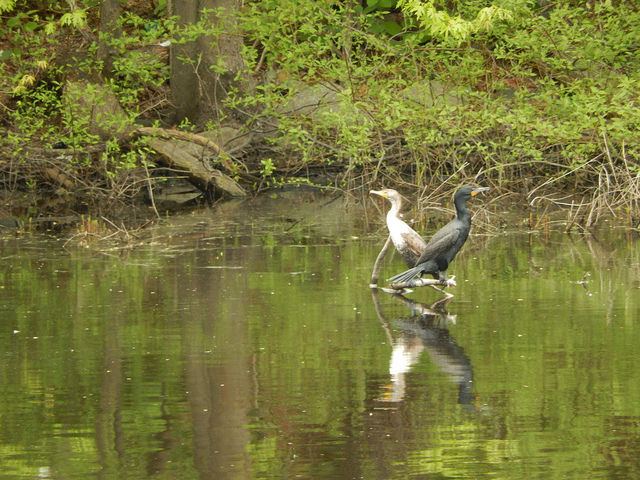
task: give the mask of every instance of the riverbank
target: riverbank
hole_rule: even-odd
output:
[[[247,216],[263,215],[270,218],[281,219],[288,228],[307,223],[330,226],[343,215],[357,217],[362,235],[376,235],[382,238],[387,234],[384,219],[388,206],[361,189],[348,192],[304,186],[298,187],[275,188],[253,197],[218,202],[214,204],[201,203],[195,198],[180,204],[167,197],[167,203],[158,200],[155,209],[148,203],[142,201],[134,206],[122,206],[116,209],[104,209],[97,213],[88,211],[81,213],[68,209],[58,215],[48,214],[29,214],[33,209],[25,204],[23,215],[0,215],[0,235],[28,235],[32,233],[43,233],[64,239],[67,245],[83,245],[100,250],[104,250],[134,247],[145,239],[158,225],[176,222],[176,218],[184,218],[215,215],[223,225],[227,221],[239,222],[244,211]],[[544,199],[528,199],[523,195],[505,192],[497,187],[469,202],[474,216],[473,234],[489,237],[505,233],[521,232],[543,234],[554,232],[586,233],[599,231],[603,228],[637,231],[629,212],[613,212],[588,229],[583,227],[584,216],[589,211],[578,205],[563,206]],[[405,192],[404,218],[427,237],[448,221],[454,213],[451,198],[455,188],[442,189],[440,193],[419,197],[420,192]]]
[[[71,6],[70,13],[43,3],[32,10],[12,2],[3,14],[9,19],[0,27],[0,123],[7,131],[0,139],[0,189],[4,190],[0,215],[17,217],[21,225],[38,218],[78,216],[109,219],[119,226],[130,210],[157,218],[179,209],[265,194],[288,185],[306,185],[338,191],[355,198],[366,197],[366,191],[383,186],[399,189],[420,206],[448,200],[451,190],[466,182],[490,186],[496,195],[514,198],[530,213],[533,228],[556,214],[572,229],[590,229],[609,218],[635,228],[640,221],[640,126],[637,32],[640,10],[634,2],[594,2],[592,6],[538,2],[503,10],[481,9],[479,4],[454,3],[447,14],[429,16],[457,24],[429,26],[409,6],[383,7],[381,2],[328,4],[319,9],[317,2],[259,2],[222,12],[193,12],[193,22],[175,23],[175,16],[162,5],[134,5],[111,1]],[[234,32],[223,40],[220,31]]]

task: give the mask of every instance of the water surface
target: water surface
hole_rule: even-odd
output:
[[[239,202],[169,219],[141,235],[131,248],[65,246],[65,240],[32,235],[2,238],[0,274],[0,478],[217,479],[591,478],[634,478],[640,476],[640,329],[638,324],[640,257],[635,234],[618,233],[590,236],[507,234],[485,236],[478,230],[449,270],[458,277],[454,300],[443,306],[439,293],[424,288],[400,298],[368,288],[372,265],[384,240],[379,215],[335,198],[308,195],[301,199],[284,196]],[[398,256],[385,259],[384,278],[404,268]]]

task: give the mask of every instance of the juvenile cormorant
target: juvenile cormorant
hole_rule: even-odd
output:
[[[471,225],[471,215],[466,206],[466,201],[477,194],[490,189],[486,187],[463,186],[455,192],[454,201],[456,212],[456,217],[434,234],[417,261],[414,267],[389,279],[390,283],[405,283],[422,274],[431,274],[442,283],[446,283],[448,279],[446,272],[448,266],[467,239]]]
[[[388,212],[386,218],[387,227],[393,244],[400,255],[406,263],[408,267],[414,267],[428,243],[414,230],[406,223],[401,218],[399,213],[402,205],[401,195],[395,190],[391,189],[384,189],[379,191],[371,190],[370,193],[386,198],[391,204],[391,208]]]

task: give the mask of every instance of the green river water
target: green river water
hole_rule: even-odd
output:
[[[637,234],[617,230],[606,235],[526,234],[473,235],[450,269],[459,282],[448,305],[436,304],[443,297],[427,287],[401,297],[368,288],[372,265],[385,239],[381,215],[330,198],[308,195],[302,198],[276,197],[228,204],[164,220],[127,248],[83,247],[75,242],[35,234],[5,235],[0,238],[0,479],[536,479],[640,479],[640,251]],[[383,277],[405,269],[398,256],[385,259]]]

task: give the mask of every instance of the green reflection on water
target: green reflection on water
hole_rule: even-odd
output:
[[[450,269],[459,278],[447,325],[426,323],[426,317],[415,318],[401,301],[381,292],[377,311],[368,286],[371,265],[382,243],[382,238],[352,238],[367,229],[350,215],[325,225],[326,209],[343,210],[341,203],[310,204],[292,219],[258,206],[247,222],[228,213],[223,222],[215,211],[197,217],[176,219],[155,229],[151,239],[129,252],[104,254],[82,249],[63,250],[59,241],[36,239],[4,240],[0,273],[0,392],[0,478],[78,478],[94,474],[103,478],[447,478],[627,478],[640,475],[637,457],[640,403],[637,313],[640,260],[635,236],[616,235],[604,241],[588,237],[506,235],[492,238],[473,237]],[[411,360],[402,373],[390,374],[393,353],[399,346]],[[408,296],[428,306],[440,296],[423,288]],[[398,257],[385,260],[384,276],[404,267]],[[577,284],[590,271],[588,285]]]

